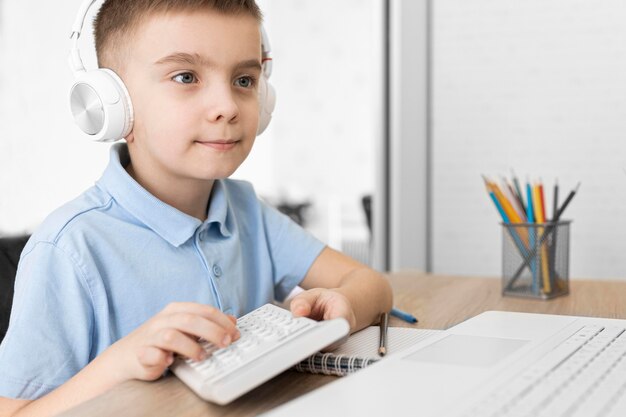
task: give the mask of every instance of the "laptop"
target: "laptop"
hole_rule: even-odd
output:
[[[490,311],[472,318],[354,374],[340,379],[271,411],[267,415],[275,417],[284,416],[314,417],[327,416],[447,416],[451,417],[534,416],[626,416],[626,320]]]

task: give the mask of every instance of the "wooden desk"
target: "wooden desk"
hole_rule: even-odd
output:
[[[501,297],[500,280],[491,278],[458,277],[438,276],[407,272],[394,274],[390,278],[394,291],[394,305],[401,309],[412,312],[421,321],[413,327],[432,329],[445,329],[484,311],[497,310],[620,318],[626,318],[626,282],[600,281],[572,281],[570,288],[570,295],[546,301]],[[125,383],[98,397],[62,414],[67,417],[124,415],[129,416],[250,416],[259,414],[335,380],[337,377],[306,374],[287,371],[235,401],[227,406],[217,406],[201,400],[174,377],[170,376],[151,383],[135,381]],[[413,326],[391,317],[389,325],[409,327]]]

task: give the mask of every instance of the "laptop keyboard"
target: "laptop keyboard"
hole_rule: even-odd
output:
[[[561,416],[576,417],[593,417],[598,416],[609,417],[626,416],[626,333],[624,328],[595,326],[585,326],[567,339],[527,369],[494,392],[464,416],[471,417],[557,417]]]

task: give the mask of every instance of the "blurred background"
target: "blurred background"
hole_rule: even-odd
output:
[[[278,93],[277,107],[268,130],[259,138],[251,155],[233,177],[252,181],[259,195],[289,214],[321,239],[339,249],[347,248],[362,261],[369,262],[369,235],[361,198],[373,194],[375,174],[374,148],[376,141],[377,108],[373,95],[380,82],[377,66],[370,63],[382,61],[371,45],[382,40],[372,28],[382,24],[381,9],[374,0],[353,0],[344,2],[271,0],[258,2],[264,13],[274,59],[274,71],[271,80]],[[81,1],[27,3],[15,0],[0,0],[0,196],[0,233],[12,234],[32,231],[52,210],[82,192],[99,178],[108,161],[108,144],[92,143],[75,127],[68,108],[67,95],[73,79],[67,63],[70,29]],[[82,56],[89,69],[97,67],[90,25],[85,27],[80,42]],[[97,11],[95,5],[90,12],[88,24]]]
[[[251,155],[233,177],[250,180],[263,198],[284,210],[326,243],[382,270],[417,269],[446,274],[498,276],[501,272],[501,234],[498,216],[485,191],[480,175],[509,176],[513,168],[521,180],[541,178],[550,187],[558,177],[562,199],[579,181],[583,184],[564,216],[573,220],[569,275],[575,278],[626,278],[626,219],[626,163],[626,40],[626,3],[620,0],[526,0],[259,0],[272,46],[275,68],[271,80],[279,96],[271,126],[257,141]],[[73,77],[66,64],[70,28],[81,0],[59,2],[0,0],[0,236],[32,231],[52,210],[81,193],[99,178],[108,160],[108,144],[90,143],[73,124],[66,100]],[[88,66],[96,67],[90,29],[81,39],[82,53]],[[372,203],[372,241],[364,207]]]

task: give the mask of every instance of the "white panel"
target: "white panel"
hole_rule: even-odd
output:
[[[375,139],[375,185],[372,203],[372,239],[370,247],[371,255],[370,266],[378,270],[388,270],[388,259],[387,255],[388,241],[388,204],[387,151],[387,112],[388,108],[387,97],[387,68],[386,55],[388,51],[387,35],[388,31],[387,11],[388,7],[388,1],[374,1],[372,9],[374,23],[371,36],[373,40],[372,45],[372,52],[373,56],[372,67],[375,72],[374,83],[372,92],[374,111],[377,116],[373,121]]]
[[[391,38],[390,89],[390,167],[390,243],[391,271],[408,268],[426,270],[428,265],[427,238],[427,202],[428,118],[427,84],[428,80],[428,2],[424,0],[392,0],[391,4],[390,19]]]

